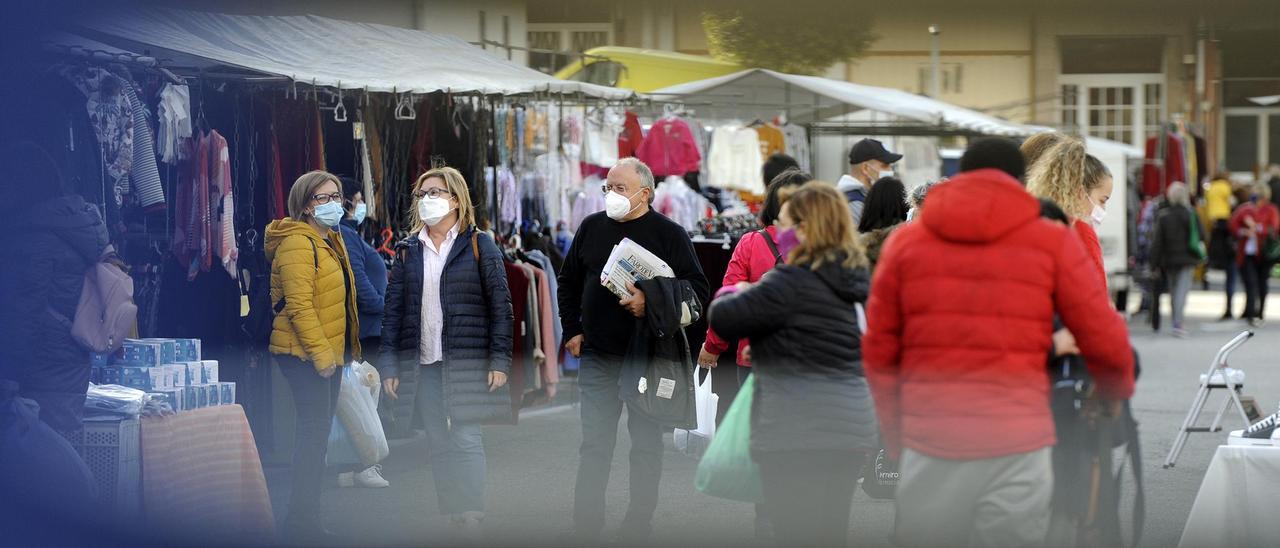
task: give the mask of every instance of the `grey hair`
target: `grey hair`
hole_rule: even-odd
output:
[[[1166,191],[1167,200],[1171,205],[1190,206],[1190,195],[1188,186],[1181,182],[1173,182]]]
[[[947,178],[942,178],[935,181],[929,181],[916,187],[909,193],[908,200],[908,206],[914,209],[920,207],[925,200],[928,193],[933,187],[947,180]]]
[[[651,191],[648,203],[652,203],[656,192],[656,186],[654,174],[647,164],[635,157],[627,157],[619,160],[615,166],[627,166],[632,168],[639,176],[642,187],[648,187]]]

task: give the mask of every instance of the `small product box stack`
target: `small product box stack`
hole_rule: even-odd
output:
[[[97,384],[117,384],[145,391],[157,398],[167,401],[172,409],[179,412],[213,406],[235,404],[236,388],[234,382],[220,382],[218,361],[202,359],[200,339],[128,339],[118,353],[108,356],[96,355],[92,357],[93,366],[91,380]]]

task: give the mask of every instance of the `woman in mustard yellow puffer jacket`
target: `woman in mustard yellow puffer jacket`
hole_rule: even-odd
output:
[[[266,228],[265,253],[271,264],[270,292],[275,314],[269,349],[291,389],[297,413],[291,501],[285,529],[295,542],[321,541],[327,535],[319,515],[319,500],[324,474],[327,442],[342,378],[337,368],[361,357],[354,279],[341,233],[335,229],[345,213],[338,178],[324,171],[314,171],[299,177],[288,194],[289,218],[271,222]]]

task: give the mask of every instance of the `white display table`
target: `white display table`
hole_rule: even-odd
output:
[[[1179,544],[1180,548],[1232,547],[1237,548],[1280,546],[1280,447],[1225,446],[1219,446],[1206,473],[1194,503]]]

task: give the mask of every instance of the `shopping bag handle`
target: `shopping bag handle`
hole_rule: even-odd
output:
[[[701,389],[705,385],[707,389],[713,391],[711,387],[712,377],[712,369],[706,369],[707,374],[706,375],[705,380],[700,382],[700,377],[699,370],[705,369],[696,365],[692,368],[693,372],[693,383],[696,391]]]

